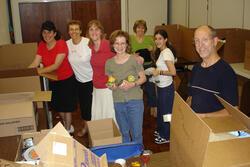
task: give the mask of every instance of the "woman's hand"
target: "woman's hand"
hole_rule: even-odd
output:
[[[130,89],[131,88],[135,87],[135,83],[133,82],[128,82],[127,80],[123,80],[123,81],[119,86],[119,88],[126,91]]]
[[[111,84],[106,84],[107,87],[111,90],[116,90],[117,89],[117,85],[115,83],[113,84],[109,85]]]
[[[137,63],[143,65],[144,61],[144,58],[142,57],[137,53],[135,53],[134,56],[136,60]]]
[[[152,74],[153,76],[157,76],[160,75],[160,70],[158,69],[154,69],[153,71],[152,69]]]

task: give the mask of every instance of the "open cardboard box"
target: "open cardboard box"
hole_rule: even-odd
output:
[[[33,132],[37,131],[37,127],[35,117],[36,106],[35,103],[37,102],[46,101],[50,101],[51,99],[51,93],[50,91],[46,91],[42,92],[40,91],[38,92],[28,92],[16,93],[0,94],[0,137],[7,136],[19,135],[23,133],[29,132]]]
[[[40,78],[37,73],[38,72],[34,69],[27,69],[28,65],[32,62],[36,54],[37,47],[37,43],[27,43],[23,44],[13,44],[1,45],[0,48],[0,93],[9,93],[20,92],[37,91],[41,91]]]
[[[122,139],[121,134],[116,124],[112,118],[108,118],[106,119],[90,121],[87,122],[88,129],[89,135],[89,142],[91,147],[99,146],[103,145],[116,144],[122,143]]]
[[[26,43],[22,44],[13,44],[1,45],[0,48],[0,93],[4,93],[27,92],[31,92],[44,90],[42,89],[40,77],[38,74],[37,69],[33,68],[34,69],[27,69],[27,68],[33,60],[36,54],[37,48],[37,43]],[[43,76],[50,79],[54,80],[58,80],[57,79],[53,73],[49,74],[44,74]],[[38,103],[38,107],[42,109],[42,103]]]
[[[66,130],[60,122],[51,130],[45,130],[38,132],[23,134],[22,137],[24,139],[32,137],[35,145],[35,150],[38,155],[40,159],[39,165],[43,167],[84,167],[108,167],[107,159],[106,154],[100,157],[97,156],[70,136]],[[16,160],[18,161],[22,159],[21,156],[23,140],[21,140],[19,149],[18,150]],[[0,160],[0,166],[3,165],[10,164],[14,167],[21,166],[15,163],[3,160]],[[36,165],[28,165],[31,166],[38,166]]]
[[[175,92],[175,97],[172,117],[171,128],[170,150],[171,156],[171,166],[176,167],[183,167],[183,163],[187,167],[250,167],[250,137],[241,138],[230,135],[228,135],[228,132],[241,130],[249,132],[250,128],[250,119],[237,109],[229,104],[221,98],[217,97],[230,114],[229,116],[219,117],[208,117],[203,119],[196,115],[184,100]]]

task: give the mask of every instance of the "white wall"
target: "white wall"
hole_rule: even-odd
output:
[[[8,17],[8,11],[7,4],[6,0],[0,0],[0,17],[1,15],[0,22],[0,45],[6,44],[10,44],[11,43],[10,38],[9,31],[8,22],[9,24]]]
[[[244,27],[242,28],[249,29],[250,29],[250,0],[245,0],[244,3]]]
[[[127,2],[127,8],[128,16],[127,20],[128,26],[128,32],[131,34],[133,34],[133,26],[135,21],[139,19],[142,19],[146,21],[148,29],[147,34],[153,34],[154,32],[154,27],[157,25],[161,25],[162,23],[166,24],[167,22],[167,7],[168,9],[167,2],[169,0],[126,0]]]
[[[188,0],[169,0],[170,2],[169,1],[170,7],[169,6],[170,10],[169,17],[170,24],[179,24],[184,26],[188,26]]]
[[[193,28],[203,24],[208,24],[216,28],[245,28],[250,29],[250,0],[169,0],[170,4],[169,23],[172,24],[180,24],[189,27]]]

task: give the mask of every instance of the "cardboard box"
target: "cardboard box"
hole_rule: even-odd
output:
[[[0,70],[0,93],[6,93],[25,92],[29,92],[40,91],[42,90],[40,82],[41,82],[36,69],[16,69],[14,70]]]
[[[170,150],[171,156],[171,166],[176,167],[183,167],[183,163],[187,167],[249,167],[250,163],[250,137],[240,138],[232,135],[228,135],[228,132],[242,130],[250,132],[250,119],[240,111],[229,104],[222,99],[218,98],[223,105],[230,114],[229,116],[219,117],[209,117],[202,119],[198,116],[192,110],[176,92],[172,117],[171,128]]]
[[[16,161],[22,160],[21,154],[22,144],[24,139],[32,137],[35,145],[35,150],[38,155],[40,159],[39,165],[43,167],[74,167],[72,166],[79,167],[85,166],[92,167],[108,167],[107,159],[106,154],[100,157],[97,156],[70,136],[66,130],[60,122],[51,130],[44,130],[40,132],[22,134],[23,139],[20,145],[20,147],[17,153]],[[0,163],[1,165],[1,160]]]
[[[0,159],[0,166],[3,167],[1,166],[6,167],[34,167],[34,165],[24,164],[19,164],[11,161],[3,160],[5,159]],[[40,165],[36,165],[36,167],[42,167]]]
[[[119,130],[116,124],[112,118],[108,118],[108,119],[97,120],[93,121],[88,121],[87,123],[89,135],[89,143],[91,147],[103,145],[115,144],[122,143],[122,138]]]
[[[5,136],[10,136],[17,135],[28,132],[33,132],[37,131],[37,129],[35,117],[35,112],[36,108],[34,102],[43,101],[50,101],[51,97],[51,92],[47,91],[49,92],[28,92],[18,93],[0,94],[0,137]]]
[[[245,54],[244,63],[244,67],[246,70],[250,70],[250,41],[246,41],[245,48]]]
[[[27,68],[28,66],[33,60],[36,54],[37,48],[37,43],[24,43],[22,44],[13,44],[1,45],[0,48],[0,68],[1,70],[18,69]]]

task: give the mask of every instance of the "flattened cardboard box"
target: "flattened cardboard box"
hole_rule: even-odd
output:
[[[29,132],[33,132],[37,131],[37,129],[35,117],[35,112],[36,106],[35,108],[34,102],[41,101],[50,101],[51,97],[51,93],[52,92],[49,91],[45,92],[28,92],[18,93],[0,94],[0,137],[6,136],[10,136],[19,135],[23,133]]]
[[[192,110],[176,92],[175,97],[172,117],[171,128],[170,150],[171,156],[171,166],[176,167],[183,167],[183,163],[187,167],[250,167],[250,137],[243,138],[228,136],[228,132],[241,130],[250,132],[250,119],[237,109],[229,104],[221,98],[217,97],[230,114],[229,116],[219,117],[210,117],[202,119],[198,116]]]
[[[121,134],[116,124],[112,118],[107,118],[109,119],[96,120],[92,121],[88,121],[87,123],[89,135],[89,142],[91,147],[99,146],[103,145],[116,144],[122,143],[122,139]]]
[[[106,155],[99,157],[97,156],[70,136],[66,130],[60,122],[52,129],[39,132],[29,133],[23,134],[22,137],[23,139],[32,137],[34,141],[35,146],[35,150],[38,155],[40,159],[39,165],[43,167],[108,167]],[[17,152],[17,156],[16,161],[21,160],[21,146]]]

